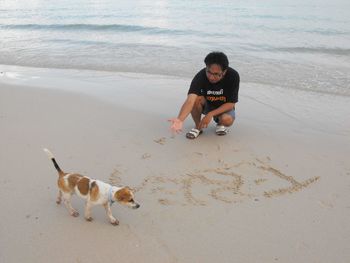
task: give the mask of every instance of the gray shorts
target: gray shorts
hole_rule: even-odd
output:
[[[211,107],[206,103],[203,109],[203,110],[202,114],[206,115],[209,112],[215,109],[214,107]],[[236,116],[235,112],[235,108],[231,110],[223,113],[223,114],[225,113],[231,115],[234,120]],[[213,120],[217,123],[219,123],[219,116],[215,116],[214,118],[213,116]]]

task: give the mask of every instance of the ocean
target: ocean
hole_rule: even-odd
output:
[[[203,61],[206,54],[212,51],[224,51],[230,60],[230,65],[240,73],[242,83],[254,83],[346,96],[350,96],[350,0],[323,1],[319,0],[220,0],[136,0],[128,1],[106,0],[63,0],[59,1],[47,0],[0,0],[0,64],[47,68],[57,68],[121,72],[130,72],[173,76],[191,79],[204,65]]]

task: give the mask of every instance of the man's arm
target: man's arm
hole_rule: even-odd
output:
[[[198,96],[199,95],[193,94],[188,94],[186,101],[183,104],[178,115],[177,119],[178,119],[183,122],[188,116],[191,112],[193,108],[195,102]]]
[[[181,108],[177,118],[174,118],[169,120],[171,123],[171,129],[174,133],[178,133],[181,132],[183,124],[183,122],[188,116],[191,112],[193,108],[195,102],[198,96],[199,95],[194,94],[190,93],[192,94],[188,94],[187,98],[183,104]]]

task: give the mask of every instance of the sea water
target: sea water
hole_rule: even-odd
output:
[[[129,72],[175,76],[191,79],[196,72],[205,66],[203,60],[206,54],[212,51],[224,51],[230,60],[230,66],[236,69],[240,74],[242,82],[250,82],[277,86],[290,89],[298,89],[350,96],[350,0],[344,0],[219,0],[133,0],[129,1],[113,0],[0,0],[0,64],[47,68],[89,69],[98,71]]]

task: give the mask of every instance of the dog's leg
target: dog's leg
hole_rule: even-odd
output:
[[[56,202],[58,204],[60,204],[62,200],[62,192],[63,191],[59,190]]]
[[[118,225],[119,223],[119,221],[115,218],[113,216],[111,210],[110,204],[107,202],[108,203],[104,204],[104,208],[105,206],[106,213],[112,225]]]
[[[71,202],[70,200],[72,195],[69,193],[64,193],[63,195],[64,203],[70,214],[71,215],[75,217],[78,217],[79,216],[79,212],[72,207]]]
[[[94,219],[91,216],[91,209],[92,205],[90,201],[86,201],[85,210],[85,218],[87,221],[91,221]]]

